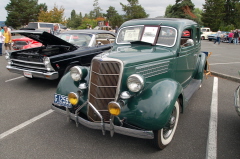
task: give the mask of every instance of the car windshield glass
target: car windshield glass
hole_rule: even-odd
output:
[[[59,34],[58,37],[68,42],[81,47],[82,46],[89,46],[90,40],[91,42],[92,35],[90,34],[73,33],[72,33],[62,33],[64,34]]]
[[[177,30],[174,28],[170,27],[162,26],[160,30],[159,36],[157,41],[157,45],[160,45],[170,47],[174,45],[175,45],[177,34]]]
[[[130,42],[135,41],[140,41],[140,40],[144,26],[135,26],[133,27],[128,27],[121,29],[118,35],[117,39],[117,43],[126,44],[130,44]]]

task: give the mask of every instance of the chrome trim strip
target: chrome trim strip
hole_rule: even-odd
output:
[[[103,88],[108,87],[118,87],[116,86],[99,86],[91,82],[91,84],[92,84],[97,87]]]
[[[44,63],[38,62],[34,62],[21,60],[15,59],[11,59],[12,61],[16,61],[26,63],[36,64],[40,65],[44,65]]]
[[[47,70],[47,68],[36,67],[28,65],[25,65],[17,64],[13,62],[12,66],[13,65],[24,67],[30,68],[43,70]]]
[[[114,100],[116,98],[97,98],[93,95],[90,93],[89,94],[96,99],[113,99]]]
[[[120,75],[118,74],[100,74],[94,71],[91,71],[98,75],[104,75],[102,76],[107,75]]]
[[[143,130],[137,130],[123,127],[114,125],[114,129],[113,129],[115,133],[122,134],[128,136],[130,136],[138,138],[149,139],[153,139],[154,137],[153,131]],[[102,125],[101,123],[91,122],[82,118],[78,116],[77,118],[77,122],[84,126],[89,127],[87,128],[102,130]],[[67,115],[66,112],[67,111],[62,110],[51,105],[51,108],[57,112],[62,114]],[[109,131],[111,130],[110,125],[111,124],[105,123],[105,130]],[[71,113],[70,112],[70,116],[69,116],[71,119],[76,121],[76,119],[75,114]]]

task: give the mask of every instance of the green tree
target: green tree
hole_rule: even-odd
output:
[[[126,0],[129,2],[127,3],[129,4],[125,5],[121,3],[119,4],[122,6],[122,10],[125,12],[124,19],[124,20],[128,20],[142,18],[147,18],[149,16],[145,11],[143,7],[139,4],[138,0]]]
[[[55,3],[54,6],[54,8],[49,11],[47,11],[41,10],[38,17],[38,21],[40,22],[44,22],[59,23],[65,23],[64,12],[65,9],[61,6],[59,9],[58,7]]]
[[[171,18],[184,18],[191,19],[197,21],[196,16],[193,12],[194,10],[194,5],[191,0],[176,0],[175,4],[172,6],[168,6],[167,15],[165,13],[165,16],[167,16]]]
[[[173,4],[172,6],[171,4],[166,7],[166,8],[164,17],[168,18],[172,17],[172,8]]]
[[[203,6],[202,21],[204,25],[205,26],[210,27],[213,31],[217,31],[224,22],[224,18],[226,14],[224,11],[225,11],[225,0],[205,0],[205,4]]]
[[[123,17],[120,15],[118,13],[115,9],[114,7],[110,6],[106,12],[108,13],[102,15],[108,19],[106,20],[110,22],[109,23],[114,29],[115,27],[116,26],[120,26],[124,21],[123,22]]]
[[[92,17],[95,18],[102,17],[103,15],[101,12],[102,10],[99,5],[98,0],[94,0],[94,1],[93,5],[94,9],[91,14],[92,14]]]
[[[5,8],[7,12],[6,25],[13,26],[11,27],[17,28],[22,27],[20,26],[26,25],[30,22],[39,20],[38,19],[38,15],[42,9],[43,10],[46,11],[47,9],[47,7],[45,3],[38,4],[38,0],[10,0],[10,1],[6,6]]]
[[[203,25],[203,23],[201,19],[202,19],[202,16],[203,10],[199,9],[200,8],[195,8],[193,11],[194,16],[195,15],[197,19],[195,20],[200,24],[198,25]]]
[[[79,27],[81,25],[82,21],[82,14],[80,11],[79,15],[77,15],[75,10],[72,10],[71,15],[70,19],[69,17],[68,19],[67,26],[70,28],[74,28],[74,29]]]
[[[85,18],[83,18],[81,26],[78,27],[78,29],[87,29],[89,25],[90,27],[90,24],[92,28],[93,28],[97,26],[97,20],[93,19]]]

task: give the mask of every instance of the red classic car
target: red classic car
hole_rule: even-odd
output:
[[[25,37],[21,38],[19,38],[11,40],[13,41],[13,46],[12,46],[14,50],[19,50],[31,48],[43,46],[41,45],[43,44],[32,39]]]

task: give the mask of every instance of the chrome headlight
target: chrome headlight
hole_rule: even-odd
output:
[[[49,57],[44,57],[43,60],[43,62],[48,72],[49,71],[54,71],[54,70],[51,64],[50,59]]]
[[[44,57],[43,62],[46,67],[48,64],[50,64],[50,60],[49,57]]]
[[[144,85],[145,82],[143,77],[142,76],[137,74],[132,74],[134,75],[129,76],[127,80],[127,86],[130,91],[134,92],[138,92],[143,89]]]
[[[8,51],[6,51],[5,58],[6,60],[10,60],[10,55]]]
[[[85,78],[87,74],[87,69],[86,68],[82,68],[78,66],[75,66],[70,69],[70,74],[73,80],[75,81],[79,81]]]

